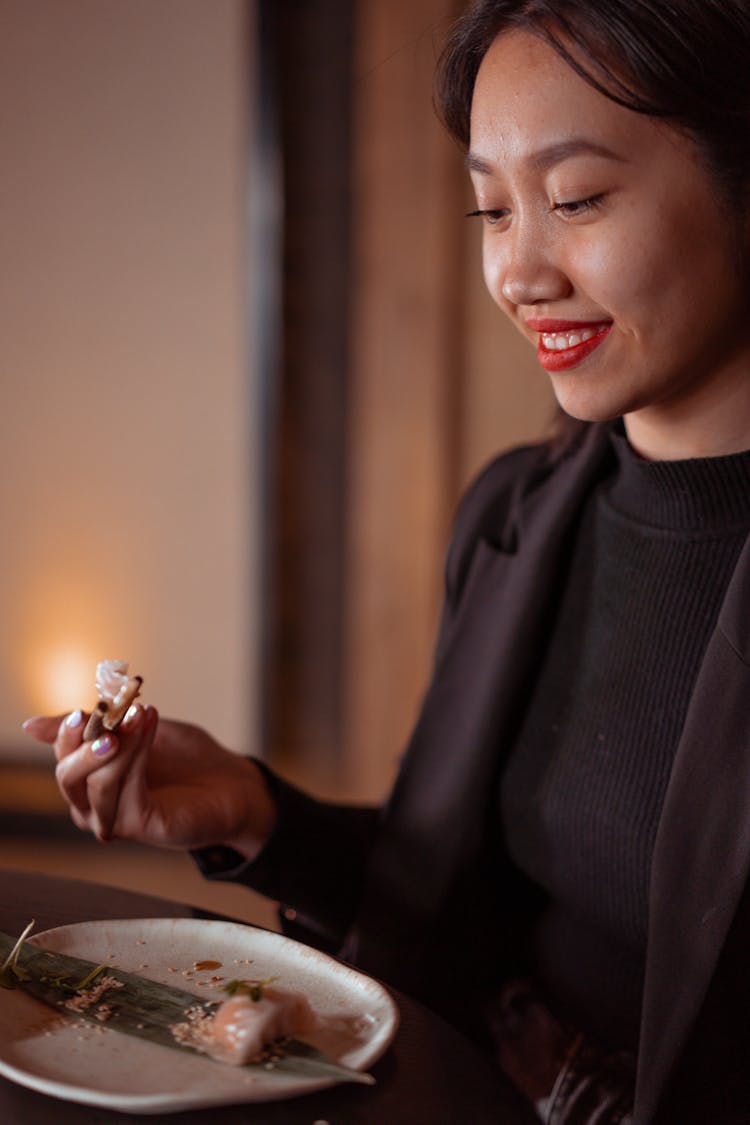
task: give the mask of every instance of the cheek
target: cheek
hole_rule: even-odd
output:
[[[493,301],[503,313],[513,319],[513,305],[504,297],[502,289],[506,270],[506,265],[502,252],[495,242],[485,239],[482,252],[483,274],[485,285]]]
[[[663,290],[664,272],[653,252],[653,245],[645,238],[593,240],[589,245],[578,247],[574,262],[570,263],[570,275],[578,292],[583,293],[600,308],[614,318],[624,329],[640,318],[644,308],[650,307]],[[674,270],[669,266],[667,276]]]
[[[665,213],[657,211],[649,223],[629,224],[615,232],[619,235],[589,246],[578,260],[579,280],[625,328],[647,336],[657,325],[661,329],[675,321],[690,321],[699,311],[707,293],[724,286],[726,258],[711,231],[696,230],[691,214],[688,220],[682,211]]]
[[[486,287],[493,300],[497,303],[501,304],[501,268],[497,254],[485,238],[483,243],[482,252],[483,275]]]

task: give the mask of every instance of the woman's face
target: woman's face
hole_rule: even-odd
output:
[[[668,457],[706,455],[750,446],[750,288],[738,265],[737,240],[747,241],[718,198],[712,181],[689,140],[660,121],[623,109],[582,80],[548,45],[527,32],[512,31],[499,36],[485,56],[477,78],[472,106],[469,166],[484,227],[485,281],[494,300],[535,347],[562,409],[579,419],[604,420],[624,415],[631,442],[646,456]]]

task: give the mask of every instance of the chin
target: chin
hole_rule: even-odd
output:
[[[581,402],[575,395],[555,394],[556,400],[561,411],[570,418],[582,422],[607,422],[615,420],[627,412],[627,408],[617,407],[610,403],[598,403],[592,400]]]

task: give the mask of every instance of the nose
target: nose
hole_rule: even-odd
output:
[[[572,292],[572,283],[561,263],[553,240],[545,236],[542,224],[517,220],[510,229],[496,239],[488,238],[486,269],[491,293],[516,306],[525,306],[562,300]]]

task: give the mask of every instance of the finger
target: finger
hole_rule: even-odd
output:
[[[101,820],[100,827],[107,838],[141,838],[150,815],[150,805],[147,778],[147,766],[158,724],[158,715],[154,707],[139,707],[140,714],[131,720],[135,729],[133,739],[128,733],[128,766],[121,772],[116,809],[107,806],[96,808]]]
[[[132,796],[142,803],[148,786],[150,756],[159,728],[159,713],[153,706],[145,706],[143,710],[143,737],[133,756],[132,765],[126,780],[132,791]]]
[[[54,744],[55,757],[59,761],[79,748],[83,740],[86,717],[81,710],[75,710],[65,717],[59,725],[57,734]]]
[[[71,807],[69,811],[71,819],[78,828],[84,831],[91,831],[91,827],[88,815],[81,813],[76,807]]]
[[[106,763],[89,774],[86,785],[86,794],[89,806],[88,818],[91,830],[100,842],[108,841],[112,836],[112,828],[116,818],[124,772],[128,769],[128,760],[119,746],[118,753]]]
[[[94,740],[81,742],[82,733],[85,728],[85,715],[74,712],[61,723],[55,745],[58,761],[56,777],[61,792],[69,806],[89,818],[91,811],[89,786],[92,775],[114,759],[122,757],[121,750],[123,746],[126,753],[133,748],[133,739],[139,737],[139,714],[143,708],[131,708],[121,726],[122,739],[112,732],[104,731]],[[112,770],[104,773],[97,784],[106,793],[107,786],[112,783]]]
[[[156,725],[155,709],[134,705],[120,728],[118,739],[119,745],[114,755],[108,755],[103,765],[93,770],[88,776],[87,793],[93,830],[100,840],[105,841],[117,836],[136,835],[146,816],[146,803],[143,765],[153,742]],[[91,753],[96,753],[96,743],[93,743]]]
[[[22,729],[32,737],[39,741],[51,744],[55,741],[61,722],[65,719],[66,715],[60,715],[56,716],[34,716],[25,720],[22,725]]]
[[[57,783],[63,797],[71,809],[76,808],[82,813],[88,815],[90,811],[90,805],[88,793],[89,779],[92,773],[101,767],[118,753],[118,740],[114,734],[108,732],[91,743],[83,743],[59,757],[55,772]]]

